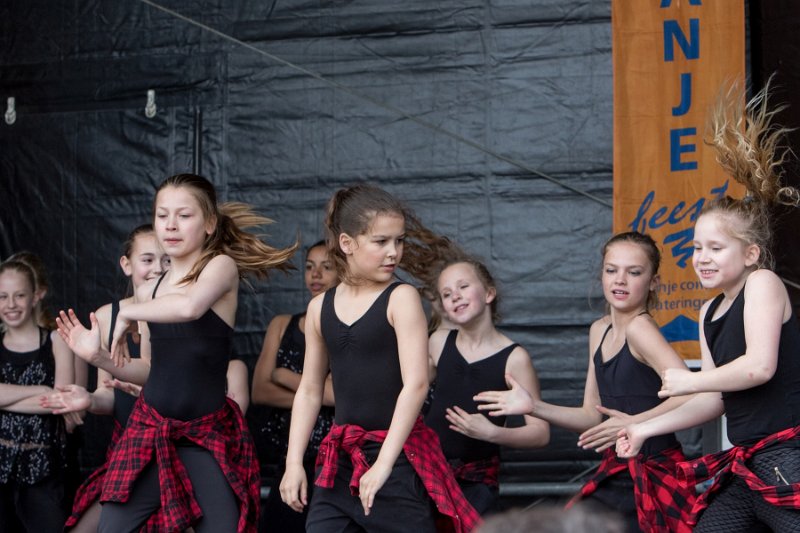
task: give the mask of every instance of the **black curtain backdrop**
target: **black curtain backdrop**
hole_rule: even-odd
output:
[[[599,283],[600,247],[611,233],[612,142],[612,79],[610,3],[573,0],[329,1],[162,0],[164,6],[246,44],[240,44],[140,1],[85,0],[81,1],[5,0],[0,10],[0,103],[16,98],[16,123],[0,122],[0,258],[24,248],[39,254],[47,265],[52,286],[48,306],[53,310],[73,306],[80,316],[121,295],[126,285],[117,263],[126,233],[150,218],[154,187],[166,176],[195,169],[215,182],[222,200],[249,202],[277,222],[266,229],[270,243],[283,247],[299,237],[305,246],[320,239],[324,204],[336,188],[357,182],[373,182],[407,201],[425,223],[485,259],[500,284],[502,329],[530,351],[547,401],[569,405],[581,404],[587,363],[588,325],[604,311]],[[798,99],[797,18],[793,1],[764,1],[751,4],[754,78],[760,84],[768,72],[778,69],[788,98]],[[235,352],[252,364],[258,355],[266,326],[274,314],[300,311],[307,302],[298,256],[298,271],[241,289]],[[576,436],[555,428],[548,449],[506,456],[539,459],[591,459],[597,456],[576,449]],[[781,273],[799,281],[796,247],[781,245]],[[792,243],[797,214],[786,217],[781,238]],[[157,112],[152,119],[145,115],[146,91],[154,89]],[[800,126],[800,101],[785,116],[787,125]]]

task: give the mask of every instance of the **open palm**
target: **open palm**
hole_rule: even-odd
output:
[[[99,353],[101,341],[100,334],[100,328],[96,317],[94,313],[90,314],[91,329],[86,329],[80,322],[72,309],[69,309],[68,314],[61,310],[56,320],[58,328],[58,333],[76,355],[89,362]]]

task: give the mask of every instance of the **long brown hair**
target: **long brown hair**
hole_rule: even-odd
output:
[[[185,283],[195,281],[211,259],[220,254],[228,255],[234,260],[238,268],[240,277],[251,275],[261,279],[266,278],[270,269],[288,270],[294,268],[289,261],[299,245],[297,241],[291,246],[281,249],[275,248],[263,242],[260,235],[244,231],[246,229],[271,224],[272,220],[255,213],[250,205],[238,202],[230,202],[218,204],[214,187],[206,178],[193,174],[178,174],[165,179],[158,188],[154,205],[154,213],[158,192],[167,187],[186,187],[198,201],[205,220],[214,222],[214,230],[206,239],[203,245],[201,256],[190,271],[180,282]]]

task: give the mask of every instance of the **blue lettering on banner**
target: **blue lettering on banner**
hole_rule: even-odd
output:
[[[672,0],[662,0],[660,6],[660,8],[666,8],[671,6]],[[689,0],[689,5],[699,6],[702,5],[701,0]]]
[[[681,97],[679,105],[672,108],[672,116],[678,116],[684,115],[690,110],[692,99],[692,75],[690,71],[689,73],[681,73]]]
[[[697,169],[698,165],[697,161],[681,161],[681,154],[686,153],[692,153],[696,151],[696,145],[693,143],[681,144],[681,138],[692,135],[696,135],[696,127],[690,127],[688,128],[678,128],[670,130],[670,169],[672,172]]]
[[[664,60],[668,62],[674,61],[675,51],[673,46],[676,42],[683,52],[686,59],[691,60],[698,59],[700,54],[700,47],[699,30],[700,28],[699,19],[693,18],[689,20],[689,27],[690,35],[688,40],[677,20],[664,20],[663,25]]]
[[[651,213],[655,196],[655,190],[651,190],[647,194],[638,209],[635,217],[628,226],[631,230],[643,233],[660,228],[665,225],[670,226],[676,225],[689,215],[689,222],[696,221],[707,199],[702,197],[693,204],[687,207],[685,201],[679,201],[672,207],[664,205],[658,207]],[[676,258],[677,266],[685,269],[693,252],[693,227],[670,232],[664,237],[663,245],[674,244],[671,248],[672,257]],[[721,198],[726,194],[728,187],[727,179],[723,185],[710,189],[711,199]]]

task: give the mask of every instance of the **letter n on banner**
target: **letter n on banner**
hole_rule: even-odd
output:
[[[705,201],[721,195],[743,196],[744,190],[728,178],[716,162],[714,151],[703,143],[707,113],[723,85],[744,77],[744,0],[612,0],[614,91],[614,215],[614,232],[635,230],[651,234],[662,250],[661,278],[658,287],[659,302],[654,315],[666,337],[685,359],[699,358],[697,317],[700,306],[711,295],[699,285],[692,266],[693,225]]]

